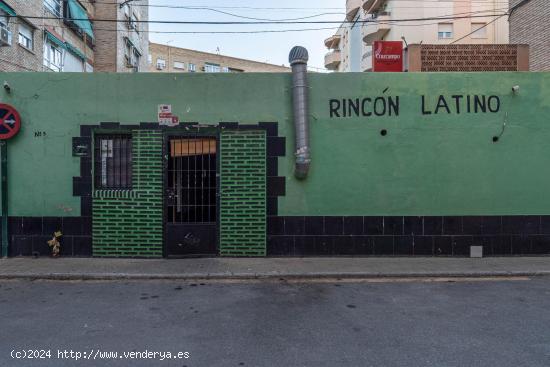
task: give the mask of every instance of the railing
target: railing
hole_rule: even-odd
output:
[[[349,21],[353,20],[353,19],[361,7],[362,4],[362,0],[347,0],[346,3],[346,19]]]
[[[341,51],[337,50],[333,50],[335,51],[330,52],[325,55],[325,67],[328,69],[333,70],[337,68],[337,67],[341,62]]]

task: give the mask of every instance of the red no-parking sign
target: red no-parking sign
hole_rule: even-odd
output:
[[[9,105],[5,104],[0,104],[0,140],[6,140],[11,138],[16,135],[19,131],[21,126],[21,119],[19,114],[15,108]]]

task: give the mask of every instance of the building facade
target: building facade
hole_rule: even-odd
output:
[[[547,2],[543,0],[532,0],[528,1],[522,0],[510,0],[510,7],[511,12],[509,17],[510,27],[510,42],[525,43],[530,45],[530,71],[550,71],[550,30],[548,26],[550,23],[550,9]]]
[[[290,68],[283,66],[276,65],[211,53],[209,53],[154,43],[150,43],[150,62],[149,71],[152,72],[248,72],[289,72]]]
[[[143,71],[147,69],[148,35],[148,25],[138,21],[148,19],[148,6],[132,6],[128,5],[121,7],[113,2],[96,2],[72,0],[0,0],[0,30],[2,35],[0,39],[0,71],[43,71],[66,72],[88,72],[97,71],[108,72]],[[121,22],[98,22],[94,23],[93,19],[119,19]]]
[[[344,23],[335,35],[324,41],[330,52],[326,55],[325,66],[331,71],[372,71],[372,45],[374,41],[382,40],[391,41],[400,41],[404,39],[407,44],[509,44],[507,17],[502,17],[494,22],[493,14],[502,14],[507,12],[507,2],[496,0],[483,1],[479,0],[405,1],[399,0],[347,0],[347,21],[352,23]],[[414,21],[404,22],[403,19],[433,19],[429,21]]]
[[[222,256],[311,256],[319,255],[468,256],[471,245],[483,246],[485,256],[550,254],[550,174],[546,168],[550,155],[549,96],[550,73],[497,72],[493,73],[312,73],[308,75],[311,162],[308,177],[296,179],[295,131],[292,92],[292,73],[193,74],[189,73],[88,74],[2,73],[12,92],[0,87],[0,100],[20,111],[21,131],[7,142],[7,201],[9,256],[49,255],[48,241],[56,230],[62,232],[61,256],[133,257]],[[179,122],[169,126],[162,124],[160,111],[179,117]]]
[[[148,17],[148,0],[133,3],[117,4],[123,2],[118,1],[112,2],[95,3],[96,12],[95,16],[99,19],[111,19],[116,16],[118,23],[112,22],[102,22],[97,24],[97,36],[101,41],[96,46],[96,57],[97,71],[108,72],[133,72],[137,71],[148,72],[149,33]]]

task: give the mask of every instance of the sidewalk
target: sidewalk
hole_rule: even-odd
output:
[[[89,258],[63,258],[59,259],[43,258],[18,258],[0,259],[0,279],[46,279],[79,280],[142,279],[237,279],[245,280],[262,279],[367,278],[392,277],[486,277],[509,276],[533,276],[550,275],[550,257],[518,257],[474,259],[466,258],[353,258],[340,257],[336,258],[254,258],[250,259],[224,258],[190,259],[171,260],[163,259],[111,259]]]

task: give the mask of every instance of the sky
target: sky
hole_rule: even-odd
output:
[[[338,24],[294,24],[272,25],[253,24],[243,25],[193,25],[171,24],[150,24],[150,41],[180,47],[215,53],[236,57],[280,65],[288,65],[288,53],[293,46],[298,45],[306,47],[310,54],[309,67],[324,69],[324,56],[328,51],[324,46],[324,40],[336,32]],[[227,21],[250,22],[256,20],[246,19],[205,9],[209,8],[246,17],[278,20],[316,16],[325,13],[321,16],[305,19],[303,21],[344,21],[345,0],[216,0],[149,0],[150,7],[149,20],[192,21],[223,22]],[[244,34],[174,34],[154,32],[191,32],[284,30],[306,28],[332,28],[322,30],[297,32]],[[159,5],[194,7],[196,9],[154,7]]]

